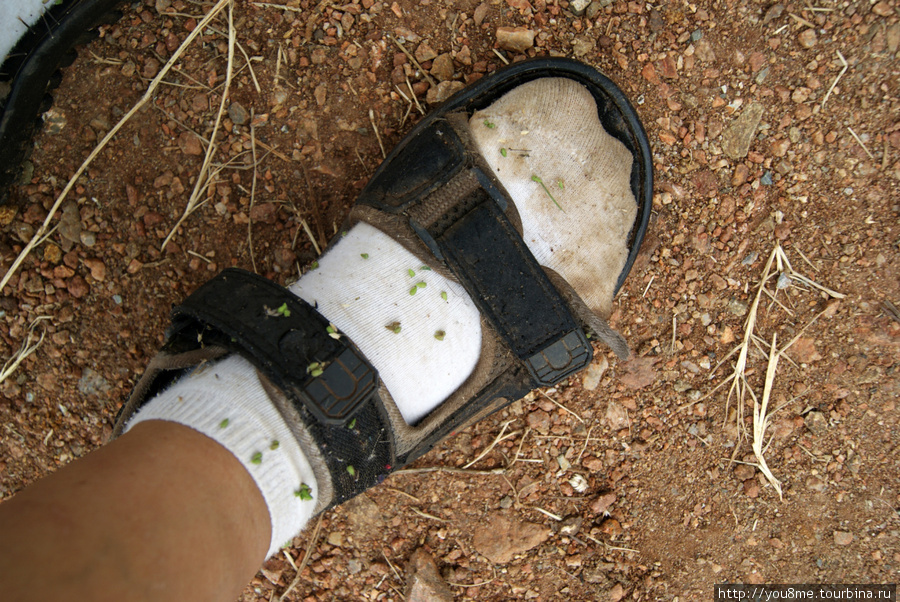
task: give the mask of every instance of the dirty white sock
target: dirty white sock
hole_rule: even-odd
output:
[[[220,443],[238,459],[255,481],[263,496],[270,514],[272,533],[267,557],[272,555],[301,530],[313,513],[319,488],[314,473],[299,445],[260,384],[254,367],[241,356],[230,356],[220,361],[200,365],[145,405],[127,426],[127,430],[146,420],[163,420],[176,422],[190,427]]]
[[[632,158],[623,145],[606,134],[599,122],[594,101],[583,87],[568,80],[540,80],[520,86],[471,119],[474,139],[514,201],[522,219],[526,243],[541,264],[553,268],[565,278],[595,311],[608,316],[615,284],[627,254],[626,240],[637,209],[628,184]],[[478,362],[481,340],[479,313],[463,288],[427,269],[402,246],[368,224],[356,225],[319,260],[319,265],[290,287],[353,341],[376,368],[407,422],[414,423],[425,416],[463,383]],[[271,553],[302,528],[315,505],[317,487],[309,464],[261,387],[249,361],[234,356],[182,379],[145,405],[128,427],[147,419],[174,420],[193,427],[223,444],[247,467],[266,499],[273,526]],[[295,496],[302,484],[308,485],[312,501]],[[547,191],[534,178],[542,179]],[[269,448],[277,439],[278,449]]]
[[[525,242],[540,264],[558,271],[595,313],[605,318],[611,313],[615,286],[628,255],[628,236],[636,216],[637,206],[630,188],[630,176],[633,157],[623,144],[605,132],[598,118],[595,101],[588,90],[573,80],[560,78],[543,78],[526,83],[514,89],[484,110],[475,113],[470,121],[470,131],[481,152],[512,197],[521,217]]]
[[[463,287],[426,268],[417,258],[398,243],[372,226],[362,223],[352,228],[333,248],[319,259],[319,267],[307,273],[289,289],[305,300],[352,340],[376,369],[406,421],[414,425],[458,388],[473,370],[480,356],[481,337],[480,314]]]
[[[0,65],[6,60],[8,54],[18,41],[41,16],[54,3],[41,0],[1,0],[0,5]]]

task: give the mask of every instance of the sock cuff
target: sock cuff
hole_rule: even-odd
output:
[[[275,553],[304,527],[315,509],[318,489],[313,470],[286,423],[265,392],[252,365],[241,356],[230,356],[218,362],[201,365],[144,405],[127,426],[126,432],[142,421],[165,420],[183,424],[213,439],[231,452],[241,463],[252,477],[263,496],[270,514],[272,536],[267,558]]]

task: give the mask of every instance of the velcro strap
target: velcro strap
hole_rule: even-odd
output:
[[[466,289],[478,307],[525,366],[539,385],[550,386],[586,366],[592,358],[592,349],[570,311],[566,302],[552,284],[502,209],[506,202],[504,196],[476,166],[459,174],[443,187],[408,211],[411,226],[439,258],[444,260]]]
[[[328,322],[309,305],[283,287],[257,275],[231,267],[225,270],[197,290],[172,311],[173,324],[171,337],[189,337],[199,345],[219,345],[238,352],[249,360],[278,387],[306,407],[317,420],[328,425],[345,424],[375,394],[378,380],[376,371],[345,336],[333,337]]]

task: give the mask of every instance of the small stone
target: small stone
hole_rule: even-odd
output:
[[[406,574],[406,586],[405,599],[409,602],[452,602],[454,597],[452,592],[442,578],[439,572],[434,558],[423,549],[418,549],[411,555]]]
[[[551,423],[549,414],[543,410],[537,410],[532,412],[527,416],[526,421],[529,427],[545,435],[549,433]]]
[[[886,43],[889,51],[892,53],[896,52],[900,46],[900,22],[898,22],[889,27],[886,32]]]
[[[61,261],[62,257],[62,252],[59,246],[52,243],[48,243],[44,248],[43,259],[53,264],[57,264]]]
[[[228,109],[228,114],[233,123],[237,125],[242,125],[248,122],[249,116],[248,112],[239,102],[232,102]]]
[[[561,535],[570,536],[576,535],[580,530],[583,523],[583,518],[579,516],[571,516],[566,518],[560,523],[559,532]]]
[[[765,13],[763,17],[763,24],[767,24],[781,16],[785,9],[785,5],[780,3],[776,3],[769,8]]]
[[[881,1],[876,4],[872,7],[872,11],[877,15],[883,17],[889,17],[894,13],[894,9],[890,3],[885,1]]]
[[[328,536],[327,543],[335,547],[341,547],[343,544],[343,534],[339,531],[332,531]]]
[[[183,132],[178,138],[176,142],[180,150],[185,154],[198,156],[204,153],[199,138],[191,132]]]
[[[436,78],[440,83],[452,79],[454,72],[454,68],[453,61],[449,53],[445,53],[440,55],[434,59],[432,67],[430,72],[432,76]]]
[[[81,234],[82,228],[80,220],[80,215],[78,207],[74,202],[68,202],[64,205],[60,220],[59,231],[62,237],[70,242],[77,243],[81,243]]]
[[[593,38],[589,37],[579,36],[572,42],[573,48],[573,52],[576,57],[582,57],[594,50],[595,44]]]
[[[587,7],[591,4],[591,0],[570,0],[569,5],[569,9],[575,16],[580,16],[586,11]]]
[[[78,391],[86,395],[100,395],[107,392],[112,388],[110,384],[101,374],[86,366],[82,372],[82,376],[77,384]]]
[[[807,488],[813,491],[818,492],[822,492],[826,487],[826,483],[820,478],[816,476],[811,476],[807,478],[805,483]]]
[[[429,88],[426,95],[426,101],[430,104],[437,104],[443,102],[457,92],[465,88],[465,83],[458,81],[447,81],[439,83],[436,87]]]
[[[747,464],[738,464],[734,470],[734,474],[737,479],[741,481],[745,481],[753,478],[756,474],[756,470],[754,467]]]
[[[834,531],[833,533],[834,543],[839,546],[846,546],[850,545],[854,541],[854,537],[851,533],[843,531]]]
[[[489,9],[488,5],[485,3],[481,3],[475,10],[473,15],[473,19],[476,26],[479,28],[484,21]]]
[[[626,593],[623,587],[620,583],[616,583],[613,587],[609,592],[609,598],[611,602],[618,602],[625,597]]]
[[[731,183],[733,187],[738,187],[742,185],[747,182],[749,175],[749,168],[742,163],[736,167],[732,177]]]
[[[88,294],[90,288],[86,281],[81,276],[75,275],[66,282],[66,288],[69,293],[78,300]]]
[[[437,58],[438,55],[428,43],[423,41],[423,42],[419,44],[415,51],[414,55],[417,61],[421,63]]]
[[[609,508],[617,500],[617,496],[614,492],[610,492],[598,496],[591,504],[590,508],[595,514],[602,515],[606,514]]]
[[[759,482],[755,479],[744,481],[743,486],[744,493],[747,497],[754,498],[758,497],[760,491]]]
[[[592,363],[585,372],[583,378],[583,388],[586,390],[596,390],[603,376],[608,369],[609,365],[607,358],[601,355],[600,360]]]
[[[98,281],[105,281],[107,271],[105,264],[99,259],[85,259],[84,264],[90,269],[92,278]]]
[[[481,527],[476,529],[473,538],[473,545],[476,551],[497,564],[505,564],[511,561],[516,554],[521,554],[530,550],[544,542],[551,536],[551,530],[545,526],[507,517],[499,513],[495,513],[488,516]]]
[[[695,54],[699,60],[709,63],[716,60],[716,55],[707,39],[700,39],[695,45]]]
[[[804,417],[804,423],[807,428],[813,435],[820,436],[826,433],[829,427],[828,422],[824,414],[819,411],[811,411]]]
[[[534,45],[535,32],[531,30],[521,27],[499,27],[496,32],[498,45],[503,49],[519,53],[523,53]]]
[[[607,407],[605,415],[605,421],[612,431],[617,431],[628,427],[629,421],[627,411],[622,405],[615,401],[609,401]]]
[[[328,87],[323,83],[316,86],[314,92],[314,96],[316,100],[317,106],[322,106],[326,103]]]
[[[722,148],[731,159],[741,159],[747,155],[765,108],[762,105],[754,102],[747,107],[738,118],[734,120],[722,134],[723,139]]]
[[[141,72],[142,76],[146,79],[152,79],[156,76],[159,71],[160,65],[159,61],[152,57],[147,59]]]
[[[812,48],[816,45],[817,41],[817,37],[813,29],[806,29],[798,35],[798,41],[801,46],[808,49]]]
[[[814,339],[807,337],[799,337],[789,349],[789,353],[798,361],[802,364],[808,364],[822,359],[822,355],[817,351]]]

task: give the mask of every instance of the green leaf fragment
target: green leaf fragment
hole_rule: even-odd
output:
[[[445,301],[449,300],[448,299],[448,296],[445,290],[440,293],[441,298]]]
[[[395,334],[399,334],[401,331],[401,327],[400,322],[396,321],[385,326],[385,328],[391,331]]]
[[[285,317],[290,317],[291,313],[289,309],[288,308],[286,303],[283,303],[280,307],[276,309],[276,313]]]
[[[318,261],[313,261],[310,266],[310,269],[313,270],[318,269],[319,265]]]
[[[218,425],[220,429],[223,429],[229,426],[230,421],[228,418],[224,418]]]
[[[262,452],[255,452],[251,458],[250,462],[253,464],[258,465],[262,463],[262,459],[263,455]]]
[[[422,266],[421,268],[420,266],[420,271],[432,271],[430,267],[426,266]]]
[[[408,269],[408,274],[410,277],[414,277],[415,276],[415,272],[412,268]]]
[[[356,418],[353,418],[348,424],[348,429],[354,429],[356,424]]]
[[[334,334],[337,332],[335,327],[333,325],[329,324],[326,328],[326,332],[329,334]]]
[[[311,376],[316,377],[320,376],[323,372],[323,366],[318,362],[314,362],[307,366],[307,371]]]
[[[434,338],[439,341],[443,341],[445,337],[446,333],[442,330],[435,331]]]
[[[417,286],[413,286],[410,290],[409,293],[411,296],[416,294],[417,290],[418,290]]]
[[[560,190],[564,190],[564,183],[562,180],[558,180],[557,183],[557,185]]]
[[[421,282],[416,283],[416,287],[422,289],[426,288],[427,284],[423,281],[419,281]]]
[[[355,478],[357,473],[356,474],[356,470],[352,465],[348,465],[346,469],[347,471],[350,476]]]
[[[531,179],[535,182],[541,185],[541,186],[556,206],[562,211],[564,211],[560,205],[553,196],[550,191],[539,176],[535,175],[532,175]]]
[[[307,501],[312,500],[311,488],[305,483],[301,483],[300,488],[295,490],[294,495],[302,500]]]
[[[492,129],[496,128],[496,124],[493,123],[488,120],[484,120],[484,124],[487,128]]]
[[[367,253],[362,253],[361,256],[363,259],[367,259],[369,258],[369,254]]]
[[[500,148],[500,153],[502,157],[506,158],[508,154],[506,148]]]
[[[277,450],[280,446],[280,442],[277,440],[273,440],[271,444],[270,445],[269,449],[273,451]]]

